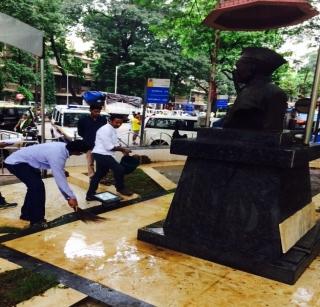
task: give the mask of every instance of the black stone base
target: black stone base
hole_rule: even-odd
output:
[[[253,255],[247,255],[234,250],[225,250],[219,249],[211,250],[200,244],[192,244],[184,239],[177,237],[165,235],[163,229],[163,220],[138,230],[138,239],[146,242],[188,254],[197,257],[231,267],[257,275],[288,284],[294,284],[312,261],[320,253],[320,222],[295,244],[296,245],[278,259],[268,262],[264,259],[258,259]]]

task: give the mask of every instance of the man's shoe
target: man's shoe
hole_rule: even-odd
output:
[[[134,195],[132,194],[134,193],[129,190],[125,188],[121,188],[123,189],[117,189],[117,192],[125,196],[129,196]]]
[[[94,195],[87,195],[86,197],[86,201],[95,201],[96,199]]]
[[[37,222],[33,222],[35,223],[30,222],[30,226],[29,228],[33,230],[40,230],[48,228],[48,224],[46,220],[45,219]]]
[[[30,221],[30,218],[29,217],[22,214],[20,216],[20,220],[29,221]]]
[[[5,203],[0,203],[0,210],[5,209],[16,207],[18,204],[16,203],[11,203],[3,202]]]

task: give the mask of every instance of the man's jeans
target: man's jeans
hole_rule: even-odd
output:
[[[6,168],[19,179],[27,186],[27,193],[25,197],[24,203],[21,209],[21,213],[23,217],[28,219],[31,223],[35,223],[43,220],[45,216],[45,189],[44,184],[41,178],[41,174],[40,170],[32,167],[26,163],[20,163],[15,165],[5,164]]]
[[[114,172],[113,173],[115,181],[115,186],[117,190],[120,190],[124,188],[124,175],[125,171],[124,167],[117,162],[112,156],[108,155],[103,155],[95,153],[93,153],[94,160],[96,161],[96,171],[94,175],[91,179],[89,189],[87,193],[88,197],[95,194],[98,187],[100,181],[107,173],[110,169]]]

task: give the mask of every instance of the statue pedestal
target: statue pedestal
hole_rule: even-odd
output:
[[[172,142],[171,153],[187,155],[188,157],[166,219],[138,230],[138,239],[159,245],[259,275],[290,284],[294,283],[320,250],[320,227],[316,224],[311,203],[311,190],[310,186],[309,161],[320,157],[320,145],[307,147],[293,144],[289,133],[268,133],[221,129],[201,129],[196,140],[179,139]],[[289,239],[290,233],[294,233]]]

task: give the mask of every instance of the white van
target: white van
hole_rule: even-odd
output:
[[[51,123],[55,131],[53,132],[58,132],[58,136],[62,137],[67,140],[72,141],[76,139],[81,139],[77,132],[77,125],[79,120],[84,117],[90,114],[89,106],[75,105],[69,105],[69,107],[65,105],[56,105],[53,111],[52,116]],[[108,117],[108,114],[102,110],[101,115]]]
[[[195,116],[189,116],[167,115],[154,115],[147,118],[146,121],[144,133],[144,139],[145,145],[150,145],[154,146],[159,145],[170,145],[173,133],[175,129],[176,125],[178,125],[179,133],[182,135],[186,134],[188,138],[195,138],[197,135],[197,131],[200,127],[199,118]]]

